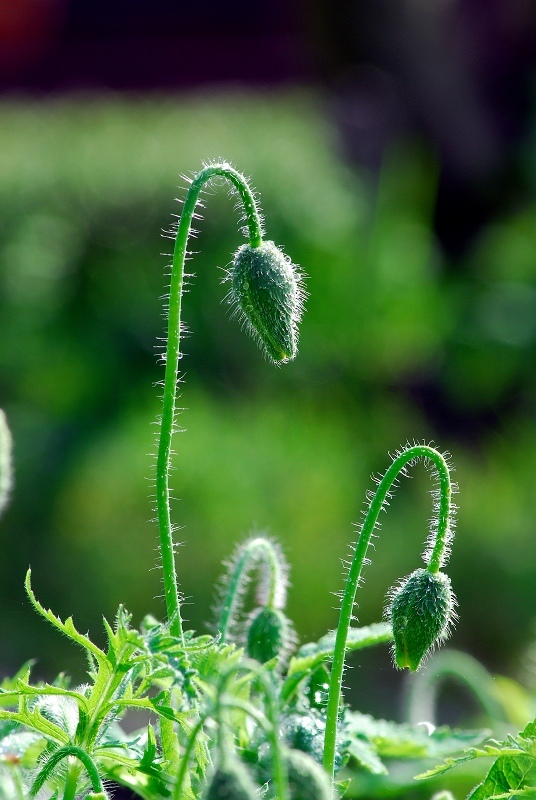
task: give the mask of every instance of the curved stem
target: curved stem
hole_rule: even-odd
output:
[[[103,785],[96,765],[88,753],[81,748],[73,745],[68,745],[55,751],[38,774],[34,781],[31,791],[32,795],[37,793],[45,783],[51,773],[60,762],[65,758],[71,756],[77,758],[86,770],[91,783],[93,792],[98,793],[103,793]],[[64,800],[68,800],[76,795],[76,790],[79,776],[79,772],[78,768],[71,767],[69,771],[64,793]]]
[[[494,678],[478,661],[468,654],[453,650],[447,650],[435,654],[425,669],[412,676],[406,699],[406,718],[411,725],[416,725],[424,721],[437,725],[436,716],[437,697],[442,686],[446,681],[451,680],[467,688],[474,696],[483,710],[494,723],[506,723],[508,719],[502,704],[498,701],[494,688]]]
[[[274,694],[271,678],[266,672],[263,667],[249,660],[245,659],[222,675],[217,688],[217,694],[213,704],[199,719],[191,733],[182,758],[173,793],[173,800],[183,800],[183,787],[189,762],[197,737],[209,718],[216,718],[220,728],[217,736],[221,736],[222,721],[219,712],[222,707],[231,707],[242,710],[264,729],[270,742],[273,764],[273,773],[277,800],[288,800],[288,776],[279,740],[279,719],[277,703]],[[246,671],[260,680],[267,704],[267,719],[249,702],[236,697],[225,697],[224,693],[231,677],[239,671]]]
[[[156,470],[156,501],[160,540],[166,608],[171,633],[182,639],[183,633],[174,557],[173,532],[170,517],[169,473],[172,437],[174,430],[176,393],[180,352],[181,318],[181,302],[185,260],[192,219],[202,186],[213,177],[220,176],[230,181],[239,193],[248,225],[250,245],[257,248],[262,242],[262,231],[260,217],[253,194],[245,178],[227,163],[218,163],[205,167],[192,181],[187,194],[178,226],[174,249],[170,283],[168,318],[168,331],[162,411]]]
[[[273,608],[283,608],[285,601],[287,578],[287,568],[279,548],[267,538],[260,536],[248,540],[238,548],[237,554],[231,562],[231,571],[224,591],[218,628],[222,642],[224,642],[240,608],[240,604],[250,573],[261,561],[265,563],[266,567],[261,577],[261,604]]]
[[[451,501],[452,489],[448,466],[443,456],[433,448],[423,444],[407,448],[397,455],[381,480],[368,508],[354,552],[347,578],[342,601],[336,636],[327,708],[326,727],[324,750],[324,766],[333,781],[336,745],[337,725],[340,702],[348,632],[351,622],[356,593],[368,547],[380,513],[395,481],[405,468],[417,459],[424,458],[432,462],[437,471],[439,480],[439,504],[437,518],[432,527],[435,542],[426,568],[432,573],[438,572],[445,558],[450,535]]]

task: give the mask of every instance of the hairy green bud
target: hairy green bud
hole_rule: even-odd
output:
[[[228,299],[237,309],[244,322],[245,326],[258,342],[261,348],[274,363],[284,363],[293,359],[297,354],[298,326],[302,316],[304,293],[302,287],[302,279],[290,259],[272,241],[263,241],[257,248],[247,244],[241,246],[235,255],[230,275],[232,286]]]
[[[326,772],[315,760],[305,753],[299,750],[289,750],[286,754],[286,761],[288,776],[290,800],[332,800],[332,793],[330,781]]]
[[[244,765],[236,757],[226,757],[222,763],[216,768],[208,785],[204,796],[204,800],[254,800],[257,796],[257,788]]]
[[[276,657],[285,658],[294,643],[294,632],[288,619],[280,610],[269,607],[262,607],[253,611],[249,619],[247,630],[247,652],[249,657],[263,663],[267,662]]]
[[[456,602],[448,576],[441,572],[432,573],[426,569],[420,568],[411,573],[391,594],[387,615],[392,625],[394,641],[394,657],[396,665],[400,668],[408,668],[414,672],[418,669],[424,657],[439,643],[448,637],[450,625],[455,621],[456,615],[454,610]]]

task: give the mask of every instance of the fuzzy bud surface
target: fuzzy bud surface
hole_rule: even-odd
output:
[[[229,297],[230,302],[236,306],[247,328],[257,341],[269,359],[276,363],[284,363],[293,359],[297,354],[298,326],[302,314],[304,293],[301,284],[301,277],[290,259],[271,241],[263,241],[257,248],[247,244],[241,246],[235,255],[230,277],[232,285]]]
[[[439,643],[447,638],[450,626],[456,617],[454,609],[456,602],[448,576],[442,572],[432,573],[421,567],[410,574],[400,586],[393,591],[387,613],[392,625],[394,640],[394,656],[396,664],[399,668],[408,668],[414,672],[418,669],[424,657]]]

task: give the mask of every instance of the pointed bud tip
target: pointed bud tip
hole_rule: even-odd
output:
[[[394,642],[394,659],[397,667],[414,671],[418,670],[423,660],[437,644],[447,638],[451,624],[455,621],[455,609],[456,602],[448,576],[442,572],[432,573],[422,568],[416,570],[404,580],[402,584],[392,591],[386,614],[392,623]]]

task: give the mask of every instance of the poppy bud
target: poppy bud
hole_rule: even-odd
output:
[[[224,761],[215,769],[204,796],[204,800],[254,800],[258,796],[257,788],[245,767],[236,757],[226,757]]]
[[[229,295],[229,301],[236,306],[247,327],[269,359],[276,363],[284,363],[293,359],[297,354],[298,326],[301,318],[304,294],[301,283],[301,277],[289,258],[272,241],[263,241],[257,248],[247,244],[241,246],[235,255],[233,265],[229,275],[232,285]]]
[[[299,750],[289,750],[286,755],[286,761],[288,776],[290,800],[332,800],[332,793],[330,781],[327,774],[322,767],[307,754]]]
[[[263,663],[267,662],[276,657],[285,657],[294,643],[294,634],[290,622],[280,610],[268,607],[262,607],[253,611],[249,619],[247,631],[247,652],[249,657]]]
[[[408,668],[414,672],[418,669],[423,659],[435,645],[447,638],[450,625],[456,618],[454,609],[456,602],[448,576],[442,572],[432,573],[421,567],[412,573],[392,592],[387,613],[392,625],[394,641],[394,657],[396,665],[400,668]]]

